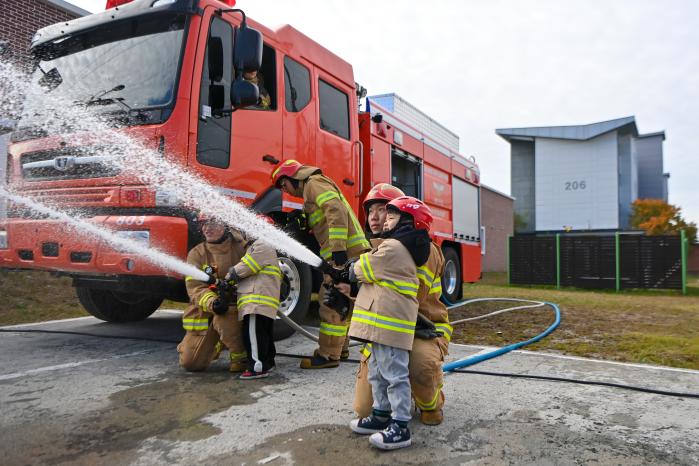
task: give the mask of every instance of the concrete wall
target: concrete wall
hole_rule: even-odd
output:
[[[618,180],[617,133],[614,131],[586,141],[551,139],[535,139],[535,179],[536,231],[558,231],[567,226],[577,230],[600,229],[617,229],[619,220],[618,209]],[[517,199],[517,194],[513,189],[513,196]]]
[[[515,199],[514,206],[515,213],[524,221],[525,225],[522,231],[533,231],[536,225],[535,192],[535,163],[534,142],[512,140],[511,143],[511,191],[512,195]]]
[[[640,137],[634,140],[636,151],[638,165],[639,181],[638,198],[643,199],[662,199],[667,201],[667,193],[665,187],[666,183],[666,179],[663,173],[663,142],[664,136],[660,134],[655,136]]]
[[[515,200],[486,186],[481,185],[481,217],[482,225],[485,231],[485,253],[482,259],[482,272],[505,272],[507,268],[507,237],[514,235],[514,224],[513,217]]]
[[[638,173],[634,140],[629,132],[624,134],[618,134],[618,171],[619,175],[618,180],[618,200],[619,229],[630,229],[630,218],[632,210],[632,202],[638,198]]]

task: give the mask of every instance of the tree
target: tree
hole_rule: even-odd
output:
[[[666,235],[679,234],[680,230],[685,230],[686,236],[689,240],[690,244],[695,243],[697,239],[697,225],[692,222],[686,222],[682,217],[681,212],[681,208],[658,199],[639,199],[634,201],[632,207],[631,226],[645,231],[647,235]]]

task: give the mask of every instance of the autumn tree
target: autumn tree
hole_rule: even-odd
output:
[[[639,199],[634,201],[632,206],[631,227],[644,230],[647,235],[666,235],[679,234],[680,230],[685,230],[686,235],[689,240],[690,244],[695,243],[697,239],[697,225],[692,222],[686,222],[682,217],[681,212],[681,208],[658,199]]]

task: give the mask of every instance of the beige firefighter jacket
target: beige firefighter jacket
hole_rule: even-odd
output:
[[[446,306],[440,299],[442,293],[441,280],[444,270],[445,261],[443,255],[439,246],[432,242],[429,257],[426,263],[417,268],[417,275],[420,282],[417,297],[419,304],[419,312],[428,319],[435,324],[436,330],[450,342],[453,329],[449,322],[448,314]]]
[[[277,310],[280,304],[280,289],[283,276],[280,268],[276,251],[273,246],[263,240],[256,240],[249,245],[246,253],[234,267],[238,279],[237,290],[237,304],[240,319],[249,314],[256,314],[275,319]]]
[[[223,279],[231,266],[239,262],[244,253],[243,239],[238,232],[233,232],[230,237],[220,244],[214,244],[203,242],[193,248],[189,253],[187,259],[188,263],[200,269],[210,266],[216,267],[217,278]],[[208,284],[188,276],[185,280],[187,292],[190,299],[190,303],[183,316],[183,326],[185,330],[205,333],[209,325],[209,319],[212,314],[212,305],[217,296],[216,292],[210,289]],[[235,302],[230,306],[235,309]]]
[[[419,286],[415,264],[409,252],[398,240],[386,239],[376,249],[361,255],[354,266],[354,271],[362,285],[356,298],[349,332],[350,336],[363,341],[378,343],[410,351],[412,347],[418,310],[417,294]]]
[[[323,259],[330,260],[333,251],[346,251],[349,259],[355,257],[371,248],[366,238],[364,232],[349,204],[337,186],[333,181],[322,174],[319,168],[310,166],[304,166],[292,177],[300,181],[296,195],[304,199],[304,211],[307,217],[309,226],[313,231],[314,235],[320,246],[320,254]]]

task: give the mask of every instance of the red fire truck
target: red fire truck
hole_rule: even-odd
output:
[[[197,172],[222,191],[271,215],[283,226],[288,212],[302,207],[299,199],[282,197],[281,191],[270,189],[270,171],[288,158],[319,167],[337,182],[362,222],[361,201],[373,184],[387,181],[424,200],[434,212],[433,239],[442,246],[447,262],[443,285],[445,298],[458,299],[462,282],[480,279],[479,171],[476,163],[458,155],[458,137],[394,94],[365,98],[366,91],[355,82],[351,65],[289,25],[273,30],[251,20],[218,0],[135,0],[100,13],[44,28],[33,39],[32,50],[37,62],[36,80],[61,76],[52,93],[63,93],[74,100],[101,97],[95,110],[107,118],[114,116],[123,130],[161,152],[166,159]],[[177,203],[175,196],[154,186],[146,186],[95,156],[100,150],[99,135],[86,147],[85,139],[46,134],[39,125],[25,124],[14,131],[8,157],[8,184],[14,190],[66,208],[75,208],[121,235],[151,245],[182,259],[201,240],[195,214]],[[0,222],[0,268],[49,270],[72,277],[81,303],[93,315],[107,321],[143,320],[158,308],[164,298],[186,301],[182,279],[131,254],[116,251],[95,240],[65,232],[57,222],[34,217],[16,208],[10,208],[7,220]],[[282,259],[286,279],[282,297],[284,311],[297,321],[304,317],[318,273],[292,259]],[[256,66],[271,100],[267,110],[253,105],[226,112],[234,100],[238,108],[245,106],[247,87],[240,95],[235,65],[255,56],[255,49],[263,50]]]

